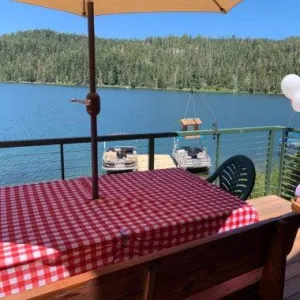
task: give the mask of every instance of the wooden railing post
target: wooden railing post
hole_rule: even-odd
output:
[[[150,170],[154,170],[155,151],[155,138],[151,137],[148,141],[149,141],[148,148],[148,154],[149,158],[148,169]]]
[[[64,157],[64,146],[61,142],[60,147],[60,153],[61,169],[61,179],[64,180],[65,180],[65,172]]]

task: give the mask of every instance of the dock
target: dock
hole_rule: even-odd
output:
[[[159,169],[176,168],[176,166],[170,155],[164,154],[156,154],[155,156],[154,165],[154,169]],[[146,154],[141,154],[143,155],[138,155],[138,171],[144,171],[148,170],[148,166],[149,156]]]

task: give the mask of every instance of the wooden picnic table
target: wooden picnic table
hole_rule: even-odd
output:
[[[181,169],[161,170],[99,176],[100,200],[90,200],[91,181],[88,177],[69,180],[0,188],[1,235],[0,250],[0,297],[3,297],[46,285],[62,279],[149,254],[253,223],[258,221],[258,215],[255,208],[213,185]]]

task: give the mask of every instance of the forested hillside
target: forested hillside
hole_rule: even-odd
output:
[[[232,90],[236,92],[280,92],[280,81],[286,74],[293,73],[300,74],[300,38],[294,38],[278,41],[264,39],[212,38],[183,36],[183,37],[149,38],[145,40],[129,40],[97,39],[96,43],[97,51],[97,84],[102,85],[178,89],[189,88],[213,90]],[[0,81],[19,82],[37,82],[84,85],[88,84],[88,64],[87,37],[73,34],[61,34],[48,30],[35,30],[0,36]]]

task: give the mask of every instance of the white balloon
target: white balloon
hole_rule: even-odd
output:
[[[294,97],[297,91],[300,91],[300,78],[298,75],[292,74],[288,74],[290,75],[285,76],[282,81],[281,84],[281,89],[284,95],[288,98],[292,100]]]
[[[292,100],[292,108],[293,106],[294,111],[299,112],[300,112],[300,89],[294,96],[294,98]]]

